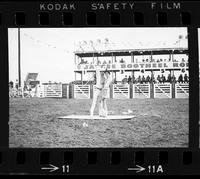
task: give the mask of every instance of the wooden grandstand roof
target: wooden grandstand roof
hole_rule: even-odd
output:
[[[86,51],[88,52],[78,51],[74,52],[75,55],[79,57],[90,57],[103,56],[101,57],[110,56],[130,56],[131,54],[136,55],[157,55],[172,54],[186,54],[188,53],[188,49],[186,48],[157,48],[155,49],[131,49],[115,50],[97,51]]]

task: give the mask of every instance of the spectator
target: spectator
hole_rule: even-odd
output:
[[[9,83],[9,87],[12,88],[13,88],[14,84],[11,80]]]
[[[157,80],[160,84],[161,83],[161,79],[160,75],[158,75]]]
[[[150,79],[150,82],[156,83],[156,81],[154,75],[152,75]]]
[[[189,82],[189,78],[186,73],[184,76],[184,83],[188,83]]]
[[[15,85],[16,90],[17,89],[18,91],[19,86],[17,82]]]
[[[136,81],[136,80],[134,76],[132,78],[132,83],[134,83],[135,85]]]
[[[151,80],[149,74],[146,78],[146,83],[149,83],[150,81]]]
[[[125,61],[124,62],[123,58],[121,58],[120,63],[124,63]]]
[[[130,75],[128,78],[128,83],[130,84],[132,81],[132,79]]]
[[[137,81],[139,83],[141,83],[141,76],[139,74]]]
[[[183,75],[181,73],[178,79],[178,82],[181,83],[183,83]]]
[[[167,78],[167,81],[165,81],[171,83],[171,74],[169,74]]]
[[[161,78],[161,82],[164,83],[166,82],[166,79],[164,75],[162,74]]]
[[[174,74],[171,78],[171,82],[172,82],[176,83],[176,78]]]
[[[144,75],[142,77],[142,81],[140,82],[145,83],[146,81]]]
[[[125,75],[125,77],[122,81],[123,84],[126,84],[128,82],[127,75]]]

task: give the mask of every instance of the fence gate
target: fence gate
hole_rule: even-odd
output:
[[[130,97],[130,88],[128,84],[124,85],[115,84],[114,86],[113,84],[113,98],[118,99],[129,99]]]
[[[65,98],[69,98],[69,85],[67,84],[62,84],[62,97]]]
[[[175,86],[175,98],[188,98],[189,96],[189,83],[176,83]]]
[[[56,97],[62,97],[62,84],[50,84],[46,85],[47,84],[43,85],[42,84],[41,94],[40,92],[41,97],[53,97],[51,98]]]
[[[74,98],[77,99],[89,99],[90,97],[90,85],[74,85]]]
[[[150,98],[150,84],[134,84],[133,87],[133,98]]]
[[[163,83],[165,84],[160,83],[156,83],[155,85],[154,83],[154,98],[172,98],[172,87],[170,83]]]

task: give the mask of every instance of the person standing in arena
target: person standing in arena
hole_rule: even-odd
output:
[[[92,104],[90,110],[90,116],[93,117],[95,107],[98,99],[100,95],[101,91],[103,87],[103,77],[101,72],[100,71],[100,66],[98,61],[96,65],[95,64],[96,68],[96,75],[95,73],[96,85],[94,87],[93,99]]]
[[[104,78],[104,82],[100,97],[101,97],[100,100],[99,116],[102,117],[107,117],[108,113],[107,103],[106,102],[107,98],[109,98],[109,89],[111,82],[112,84],[112,80],[109,70],[108,72],[107,70],[103,72]]]
[[[93,118],[95,106],[96,106],[97,100],[99,100],[99,116],[104,117],[105,117],[109,114],[108,113],[107,107],[106,100],[108,97],[109,92],[109,88],[110,84],[112,81],[110,74],[107,70],[103,72],[100,71],[100,67],[97,63],[96,68],[96,85],[94,87],[94,92],[92,104],[90,110],[90,114],[91,118]]]

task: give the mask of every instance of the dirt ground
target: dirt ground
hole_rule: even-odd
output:
[[[93,147],[113,147],[117,148],[124,147],[128,148],[133,147],[188,147],[189,121],[189,99],[133,99],[125,100],[109,99],[108,102],[109,113],[115,115],[128,111],[129,108],[136,117],[130,120],[80,120],[58,119],[58,117],[73,114],[89,114],[89,110],[92,100],[62,99],[39,99],[37,98],[27,99],[12,98],[10,101],[9,139],[9,146],[12,147],[35,148],[50,148]],[[88,126],[83,125],[84,121]]]

